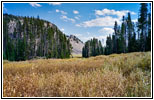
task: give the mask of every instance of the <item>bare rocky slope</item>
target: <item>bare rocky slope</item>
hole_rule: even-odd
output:
[[[76,55],[81,54],[82,54],[82,49],[84,45],[84,44],[80,39],[73,35],[67,36],[68,40],[69,39],[72,46],[72,54],[78,54]]]

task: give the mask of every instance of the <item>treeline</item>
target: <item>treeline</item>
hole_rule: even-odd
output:
[[[141,5],[139,13],[138,21],[136,23],[132,22],[130,13],[129,12],[127,17],[124,17],[123,15],[122,22],[121,26],[119,26],[117,22],[115,22],[114,27],[114,32],[113,34],[108,36],[106,41],[106,45],[107,46],[103,47],[103,53],[100,54],[103,54],[108,55],[114,53],[126,53],[130,52],[147,51],[151,51],[151,11],[148,11],[148,4],[146,3],[142,3],[139,5]],[[83,49],[84,51],[88,51],[88,52],[83,52],[83,57],[87,57],[88,53],[89,52],[92,52],[87,50],[88,49],[89,49],[88,45],[85,44],[84,48]],[[150,7],[151,10],[151,5],[149,5]],[[91,56],[92,55],[93,57],[93,54],[89,55]]]
[[[13,61],[17,61],[31,59],[36,57],[55,58],[69,58],[71,53],[71,45],[69,41],[66,37],[55,25],[50,23],[50,22],[40,19],[39,16],[37,18],[31,17],[19,17],[11,15],[5,14],[3,16],[3,58],[9,60]]]
[[[85,45],[82,50],[82,56],[85,57],[95,56],[103,54],[103,48],[101,42],[102,41],[97,40],[99,39],[94,38],[90,40],[89,39],[86,43],[85,41]]]
[[[144,51],[150,51],[151,49],[151,15],[150,10],[148,14],[148,4],[144,3],[141,3],[141,6],[139,14],[138,22],[134,23],[135,22],[132,22],[130,13],[128,13],[128,16],[126,18],[123,16],[121,27],[119,26],[118,25],[116,21],[114,27],[114,32],[112,36],[110,35],[107,37],[105,50],[104,54],[121,53],[133,52]]]

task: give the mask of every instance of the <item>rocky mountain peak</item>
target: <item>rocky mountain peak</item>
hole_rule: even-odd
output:
[[[72,50],[72,54],[82,54],[82,49],[84,45],[84,43],[77,37],[73,35],[68,36],[67,37],[70,41],[70,42],[73,48]]]

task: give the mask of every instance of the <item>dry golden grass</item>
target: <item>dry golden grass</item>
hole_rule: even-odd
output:
[[[72,56],[70,57],[75,58],[82,58],[82,54],[72,54]]]
[[[150,97],[151,95],[151,52],[147,52],[143,53],[137,52],[138,53],[118,54],[114,54],[107,56],[101,56],[86,58],[82,58],[60,59],[44,59],[32,60],[19,62],[15,62],[3,61],[3,96],[6,97]]]

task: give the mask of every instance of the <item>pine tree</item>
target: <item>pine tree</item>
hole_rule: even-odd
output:
[[[141,51],[145,51],[146,47],[146,43],[147,31],[147,18],[148,12],[147,14],[148,10],[147,7],[147,3],[141,3],[140,14],[138,20],[138,28],[140,36],[140,49]]]
[[[132,46],[131,50],[132,48],[131,52],[136,52],[138,50],[137,47],[138,43],[137,45],[136,34],[134,31],[132,38],[131,42],[132,40]]]
[[[128,14],[127,22],[127,26],[128,40],[128,52],[132,52],[132,46],[133,44],[132,39],[133,35],[132,37],[133,33],[133,25],[132,24],[130,12]]]
[[[118,40],[118,26],[117,21],[115,21],[114,28],[114,34],[112,36],[113,42],[112,40],[113,44],[113,53],[117,53],[117,48],[118,50],[117,46],[118,42],[117,44]]]
[[[147,46],[146,51],[151,51],[151,9],[148,14],[148,31],[147,42]],[[151,3],[150,5],[150,10],[151,8]]]
[[[125,21],[124,23],[125,19],[123,15],[123,21],[121,26],[120,39],[120,43],[119,41],[120,45],[120,46],[119,50],[121,54],[122,53],[126,52],[126,48],[125,50],[126,46],[126,44],[125,37],[126,32]]]
[[[113,49],[112,51],[113,48],[112,47],[112,44],[113,46],[112,41],[110,34],[107,38],[106,42],[105,53],[107,55],[112,54]]]

